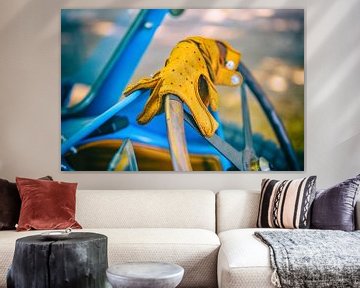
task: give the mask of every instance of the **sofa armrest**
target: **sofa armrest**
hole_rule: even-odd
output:
[[[356,222],[355,224],[356,230],[360,230],[360,199],[358,199],[356,203],[355,210],[355,222]]]

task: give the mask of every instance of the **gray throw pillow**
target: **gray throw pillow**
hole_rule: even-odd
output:
[[[360,174],[354,178],[348,179],[334,186],[327,189],[317,191],[312,205],[311,222],[311,228],[318,229],[353,231],[355,228],[355,205],[360,183]]]

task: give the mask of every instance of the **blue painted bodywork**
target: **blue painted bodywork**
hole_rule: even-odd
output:
[[[149,90],[145,91],[136,91],[118,103],[102,114],[94,118],[83,118],[75,120],[73,119],[63,120],[61,128],[62,134],[67,140],[62,143],[61,149],[62,155],[69,151],[71,147],[90,143],[96,141],[114,139],[123,139],[128,138],[133,142],[138,142],[165,149],[169,149],[169,143],[168,143],[165,117],[164,113],[154,117],[150,122],[145,125],[139,125],[136,121],[136,117],[142,110],[149,95]],[[189,152],[197,154],[208,154],[221,156],[220,154],[201,137],[198,132],[194,131],[190,126],[185,125],[185,131]],[[86,138],[89,134],[115,115],[127,117],[129,125],[123,129],[114,133],[96,137]],[[71,136],[67,139],[67,132]]]

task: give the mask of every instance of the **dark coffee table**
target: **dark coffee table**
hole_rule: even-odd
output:
[[[179,265],[169,263],[153,262],[135,262],[133,263],[127,263],[115,265],[108,268],[106,272],[109,281],[114,288],[175,288],[180,284],[185,270]]]
[[[12,266],[9,271],[7,280],[8,288],[17,287],[56,288],[73,287],[79,288],[100,287],[104,287],[106,282],[106,270],[108,265],[107,252],[107,237],[101,234],[82,232],[72,232],[64,239],[46,239],[40,235],[31,236],[20,238],[16,241],[15,250]]]

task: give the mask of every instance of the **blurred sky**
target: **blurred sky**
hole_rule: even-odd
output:
[[[242,53],[242,60],[249,68],[267,93],[276,110],[283,122],[296,149],[301,153],[304,148],[304,11],[300,9],[187,9],[182,15],[175,17],[168,15],[156,33],[154,38],[138,67],[131,82],[153,73],[162,67],[171,50],[177,42],[187,37],[195,35],[225,40]],[[97,75],[136,15],[139,10],[62,10],[62,78],[75,74],[90,55],[100,39],[107,35],[113,39],[101,55],[98,67],[93,69],[93,78]],[[219,87],[220,99],[220,116],[223,121],[242,126],[239,89],[224,87]],[[253,132],[262,134],[265,138],[275,140],[275,137],[264,115],[253,96],[249,93],[249,102]]]

